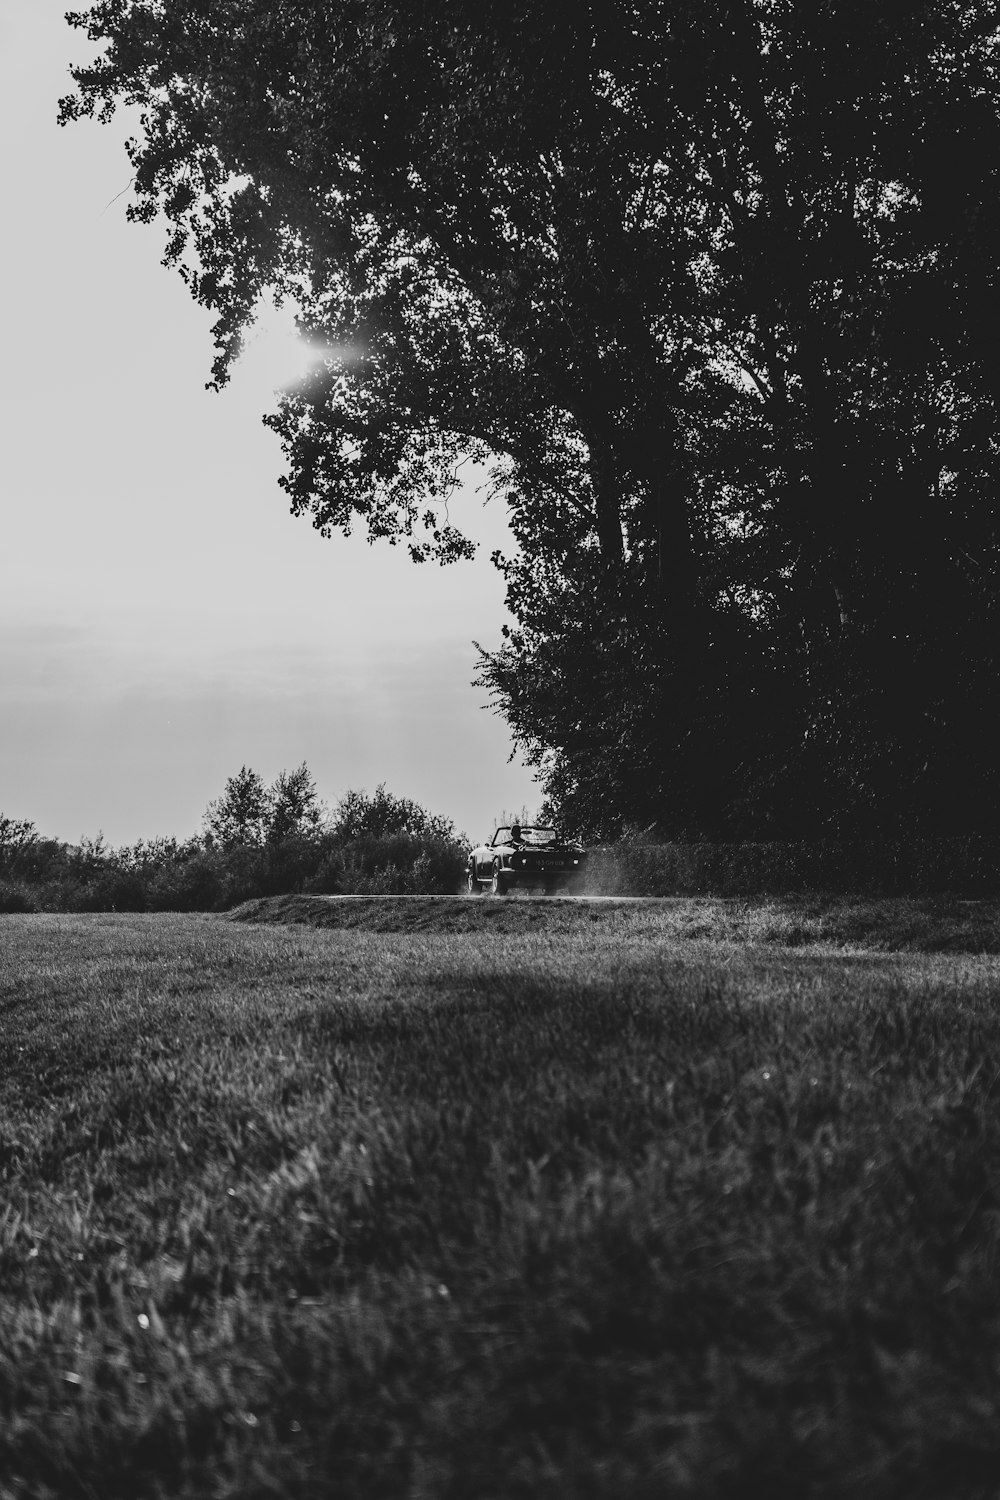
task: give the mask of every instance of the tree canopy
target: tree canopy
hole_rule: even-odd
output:
[[[227,779],[223,795],[209,803],[203,819],[205,835],[221,849],[277,847],[290,840],[315,835],[323,821],[324,813],[311,772],[305,762],[292,771],[282,770],[268,787],[258,772],[244,765],[239,772]]]
[[[341,841],[384,839],[401,836],[417,839],[455,840],[456,833],[453,821],[445,815],[431,813],[412,799],[391,794],[384,782],[378,784],[371,795],[364,789],[350,789],[338,801],[330,819],[331,833]]]
[[[62,119],[138,104],[133,216],[170,223],[166,256],[216,318],[215,382],[223,381],[262,295],[289,298],[325,357],[269,418],[287,453],[290,504],[325,533],[354,526],[447,562],[472,551],[449,507],[463,459],[486,461],[508,504],[519,551],[501,564],[516,625],[480,675],[572,823],[601,832],[632,818],[690,834],[855,828],[905,819],[929,826],[1000,814],[982,734],[996,698],[997,392],[992,360],[1000,303],[1000,137],[997,5],[956,0],[661,0],[600,0],[568,10],[547,0],[396,5],[363,0],[104,0],[70,19],[106,47],[62,106]]]

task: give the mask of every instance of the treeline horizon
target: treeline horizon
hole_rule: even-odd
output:
[[[41,835],[32,821],[0,815],[0,914],[47,912],[207,912],[228,910],[263,897],[354,895],[456,895],[463,892],[470,839],[448,819],[378,784],[374,791],[348,789],[330,809],[319,797],[306,763],[291,772],[282,771],[269,786],[248,766],[227,780],[223,795],[207,804],[200,830],[186,838],[163,836],[112,847],[100,834],[73,843]],[[835,897],[995,896],[1000,888],[1000,840],[988,834],[886,838],[874,832],[866,839],[677,840],[654,826],[629,826],[618,839],[591,843],[586,894],[603,896],[831,899]],[[548,803],[536,813],[499,811],[495,826],[515,821],[565,824]]]
[[[331,808],[322,801],[305,761],[293,771],[282,770],[270,785],[246,764],[227,780],[222,794],[208,803],[199,830],[185,838],[168,835],[112,846],[99,834],[73,842],[41,835],[32,820],[0,815],[0,912],[69,911],[222,911],[251,898],[300,892],[315,894],[450,894],[460,889],[468,842],[449,817],[429,811],[411,798],[395,795],[381,782],[374,790],[348,789]]]

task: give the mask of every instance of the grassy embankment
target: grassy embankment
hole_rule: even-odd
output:
[[[1000,909],[996,904],[664,902],[630,906],[532,902],[331,902],[291,898],[254,911],[256,924],[213,917],[25,916],[0,923],[0,1494],[7,1496],[453,1496],[994,1496],[1000,1471],[1000,972]]]

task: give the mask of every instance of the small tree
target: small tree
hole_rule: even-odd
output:
[[[12,819],[0,813],[0,869],[10,871],[16,868],[20,856],[38,842],[38,834],[34,824],[27,819]]]
[[[254,770],[243,765],[236,775],[228,778],[223,795],[209,804],[203,819],[207,839],[227,850],[236,847],[259,847],[265,842],[268,819],[268,794],[261,776]]]
[[[318,798],[315,782],[304,760],[299,767],[290,772],[282,770],[266,793],[268,803],[266,839],[269,845],[278,845],[291,838],[314,835],[320,828],[323,810]]]

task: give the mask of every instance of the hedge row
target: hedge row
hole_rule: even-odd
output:
[[[809,891],[864,895],[927,895],[948,892],[978,895],[1000,893],[1000,841],[994,838],[930,838],[877,842],[786,842],[780,843],[621,845],[591,849],[588,861],[588,888],[593,894],[669,896],[702,894],[744,896],[792,894]]]
[[[455,838],[426,834],[362,835],[342,841],[325,834],[287,838],[278,846],[219,848],[194,840],[183,846],[169,840],[137,850],[106,850],[92,845],[84,852],[49,841],[20,859],[23,868],[6,871],[0,863],[0,913],[129,911],[136,912],[225,910],[251,899],[304,892],[316,894],[454,894],[464,888],[466,850]]]

